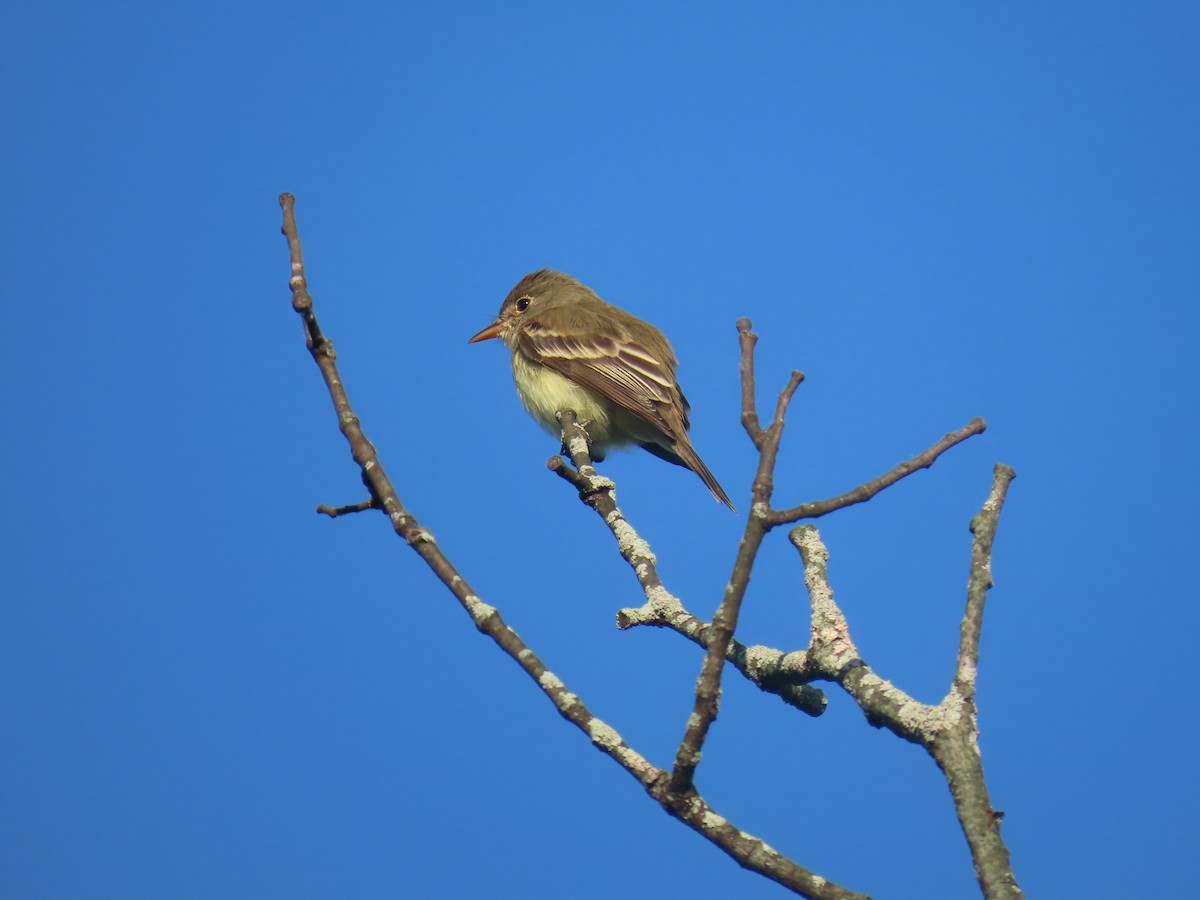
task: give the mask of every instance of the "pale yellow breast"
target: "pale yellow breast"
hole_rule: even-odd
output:
[[[573,409],[580,421],[590,422],[589,433],[594,440],[608,434],[610,427],[612,402],[578,385],[561,375],[545,367],[530,361],[520,353],[512,353],[512,365],[515,385],[522,403],[539,424],[548,432],[557,437],[562,429],[554,414],[560,409]]]

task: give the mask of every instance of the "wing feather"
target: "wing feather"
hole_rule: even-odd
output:
[[[582,331],[566,335],[533,319],[523,324],[517,339],[520,350],[532,359],[582,386],[610,399],[651,425],[672,441],[679,437],[659,408],[678,404],[684,429],[687,428],[687,405],[676,383],[673,362],[661,360],[653,353],[637,343],[622,329]]]

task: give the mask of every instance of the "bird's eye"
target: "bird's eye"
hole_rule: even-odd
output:
[[[516,309],[520,312],[524,312],[528,307],[532,299],[528,297],[521,297],[516,304]]]

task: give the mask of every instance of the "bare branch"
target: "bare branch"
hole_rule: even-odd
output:
[[[718,713],[719,706],[721,673],[729,650],[754,561],[766,532],[762,519],[752,510],[746,524],[731,578],[709,628],[706,652],[696,685],[693,709],[687,720],[684,735],[676,754],[671,784],[674,792],[683,793],[692,789],[695,772],[707,734]]]
[[[965,698],[974,700],[982,621],[987,594],[993,584],[991,576],[991,551],[1009,485],[1016,474],[1012,468],[1003,464],[997,464],[994,469],[994,479],[990,494],[979,513],[972,520],[970,530],[974,536],[966,608],[961,627],[960,645],[954,682],[958,690]]]
[[[983,418],[976,417],[962,429],[947,435],[927,450],[908,461],[899,464],[888,472],[844,494],[827,500],[805,503],[787,510],[773,511],[769,514],[769,520],[772,525],[786,524],[804,519],[814,519],[840,509],[867,501],[883,490],[907,476],[930,466],[947,450],[970,437],[982,433],[987,428]]]
[[[345,515],[380,508],[375,505],[375,500],[372,498],[358,503],[337,507],[330,507],[324,504],[317,505],[316,513],[327,515],[332,518],[336,518]]]
[[[757,449],[762,450],[765,433],[760,424],[756,403],[754,363],[754,348],[758,340],[757,335],[751,331],[752,324],[749,318],[740,318],[737,323],[741,353],[739,372],[742,390],[742,408],[741,421],[748,435]]]
[[[774,475],[787,409],[794,394],[805,378],[804,372],[793,370],[790,375],[788,382],[779,395],[772,424],[767,430],[765,439],[761,448],[760,460],[754,484],[754,494],[755,502],[761,502],[768,510],[774,487]],[[767,514],[766,521],[768,529],[776,524]]]

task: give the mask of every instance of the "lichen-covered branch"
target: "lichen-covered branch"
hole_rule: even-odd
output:
[[[974,536],[966,608],[962,622],[960,643],[954,684],[963,696],[973,701],[974,697],[983,614],[987,594],[992,586],[991,567],[991,554],[1000,515],[1009,485],[1017,474],[1011,467],[998,463],[994,470],[993,488],[981,510],[971,522],[970,529]]]
[[[999,832],[1001,815],[991,808],[978,742],[978,714],[974,701],[975,675],[984,595],[990,586],[990,552],[1007,487],[1015,473],[1007,466],[997,465],[992,491],[981,512],[972,520],[973,540],[971,572],[958,667],[950,691],[938,705],[923,704],[877,674],[857,655],[846,620],[834,601],[827,570],[828,553],[814,525],[803,525],[792,530],[791,537],[803,560],[812,609],[812,638],[808,650],[793,664],[808,677],[833,681],[842,686],[861,708],[868,721],[926,749],[945,775],[985,898],[1022,898],[1008,853]]]
[[[1011,467],[997,463],[988,498],[969,526],[973,535],[970,573],[956,670],[952,686],[943,704],[952,703],[961,708],[961,716],[955,727],[940,734],[931,749],[949,784],[959,819],[970,847],[978,881],[986,898],[1018,898],[1024,896],[1017,884],[1007,848],[1000,835],[1002,815],[992,808],[983,769],[978,740],[978,713],[975,700],[980,638],[986,596],[992,586],[991,563],[992,548],[1008,488],[1016,473]]]

